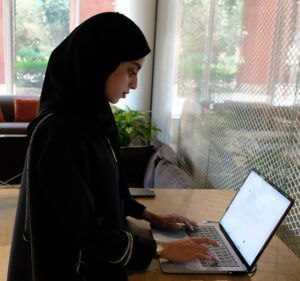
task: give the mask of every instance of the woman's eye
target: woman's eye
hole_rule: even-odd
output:
[[[129,75],[132,76],[137,74],[137,72],[133,70],[129,70]]]

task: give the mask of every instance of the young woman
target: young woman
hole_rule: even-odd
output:
[[[119,152],[118,134],[109,103],[115,103],[137,87],[137,74],[143,65],[146,55],[151,51],[140,29],[128,18],[118,13],[103,13],[90,18],[74,30],[52,53],[48,64],[40,101],[39,115],[28,127],[29,143],[22,180],[14,230],[8,274],[8,281],[46,280],[126,280],[126,267],[146,268],[156,254],[172,261],[189,261],[197,258],[217,260],[214,254],[201,243],[208,243],[217,246],[216,242],[206,239],[185,239],[174,242],[158,244],[153,240],[133,235],[123,230],[123,223],[126,216],[130,216],[148,221],[157,227],[179,229],[178,221],[192,228],[196,223],[182,216],[155,214],[131,198],[124,177]]]

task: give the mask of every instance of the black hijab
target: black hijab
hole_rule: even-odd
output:
[[[112,12],[107,12],[91,17],[76,28],[52,53],[50,57],[45,77],[41,95],[39,113],[39,119],[43,116],[50,112],[70,115],[72,119],[80,125],[85,132],[91,135],[98,134],[104,135],[110,138],[114,145],[118,146],[118,135],[113,115],[111,111],[109,103],[104,94],[104,89],[107,78],[118,66],[122,62],[140,59],[149,53],[150,49],[142,32],[136,24],[124,15]]]

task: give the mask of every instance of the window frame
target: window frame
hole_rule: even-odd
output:
[[[14,50],[13,45],[14,47],[13,40],[13,1],[3,1],[3,11],[4,15],[3,16],[4,20],[3,25],[4,23],[4,70],[5,92],[7,92],[7,94],[13,94],[13,85],[14,65],[13,58]]]

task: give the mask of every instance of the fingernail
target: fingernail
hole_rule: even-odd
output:
[[[178,228],[177,229],[179,230],[185,227],[185,224],[183,223],[176,223],[176,224]]]

